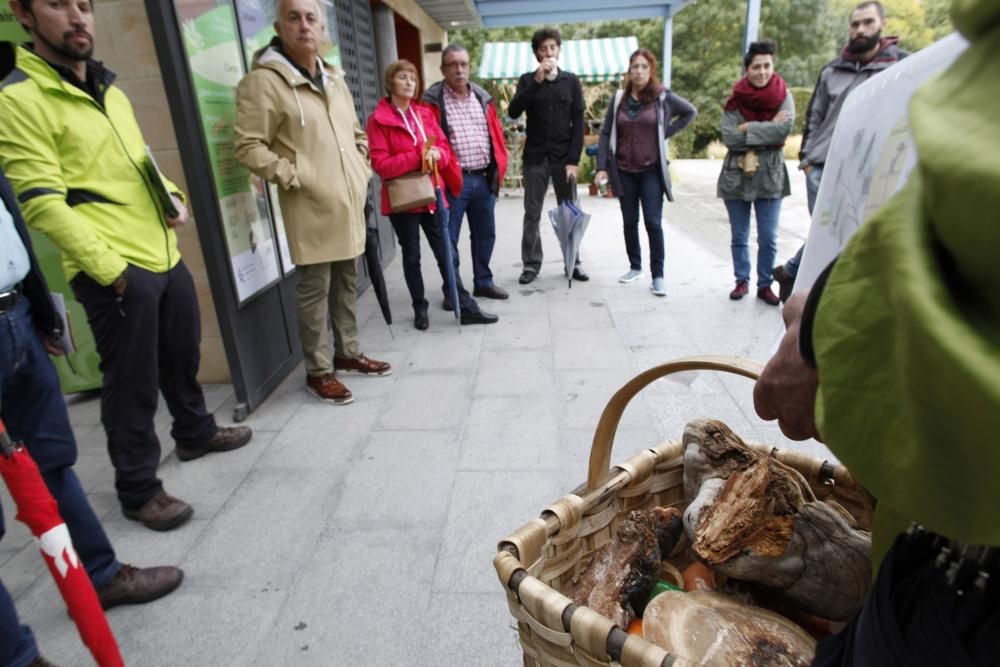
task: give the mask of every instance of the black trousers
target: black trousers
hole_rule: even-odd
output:
[[[103,379],[101,399],[101,419],[107,435],[110,458],[115,469],[117,495],[123,507],[137,510],[163,487],[156,474],[160,459],[160,446],[153,423],[158,401],[158,392],[162,392],[173,420],[171,435],[178,444],[197,446],[214,436],[218,426],[206,409],[203,391],[196,378],[200,361],[200,314],[193,280],[183,261],[166,273],[155,273],[130,265],[125,295],[119,300],[112,287],[101,286],[81,271],[71,280],[71,287],[84,309],[95,338]]]
[[[449,296],[445,250],[442,244],[452,241],[443,235],[436,215],[428,212],[420,213],[393,213],[388,216],[400,243],[404,276],[415,309],[427,308],[428,303],[425,297],[423,278],[421,269],[420,230],[422,229],[434,255],[442,280],[442,291],[445,297]],[[472,311],[479,308],[464,286],[458,273],[457,262],[454,261],[460,311]]]

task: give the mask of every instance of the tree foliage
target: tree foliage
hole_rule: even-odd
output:
[[[693,126],[671,141],[672,149],[679,156],[700,155],[711,141],[718,139],[723,105],[736,81],[742,76],[742,54],[746,8],[746,0],[701,0],[685,7],[673,20],[672,90],[692,102],[700,112]],[[803,117],[808,93],[822,67],[839,53],[846,40],[850,12],[860,0],[763,0],[758,38],[777,42],[776,69],[796,91],[797,115]],[[882,0],[890,17],[887,33],[900,36],[902,47],[913,52],[952,31],[949,13],[950,0]],[[663,19],[649,20],[626,20],[558,25],[564,40],[635,35],[640,44],[660,57],[663,49]],[[473,64],[480,62],[484,43],[499,41],[529,41],[538,25],[510,28],[454,31],[449,41],[465,44]],[[589,94],[597,101],[588,112],[588,117],[602,118],[604,105],[614,84],[592,84],[604,87]],[[496,86],[477,78],[478,68],[474,66],[473,79],[497,92],[501,113],[514,88]]]

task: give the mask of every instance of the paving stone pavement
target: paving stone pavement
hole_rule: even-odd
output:
[[[77,471],[122,560],[140,565],[179,564],[187,573],[179,591],[155,604],[110,610],[108,617],[129,666],[401,665],[512,666],[521,663],[513,622],[491,562],[497,542],[584,481],[591,438],[602,408],[615,390],[640,371],[678,356],[712,353],[766,359],[781,330],[780,310],[755,299],[729,301],[732,278],[727,217],[714,191],[719,161],[674,162],[676,203],[665,207],[667,297],[651,295],[648,276],[625,286],[616,281],[628,268],[617,201],[590,197],[581,189],[583,207],[593,215],[581,252],[592,280],[567,287],[554,234],[543,219],[546,260],[536,282],[518,286],[522,198],[502,195],[497,210],[496,280],[512,293],[509,301],[480,303],[501,318],[497,325],[457,327],[434,290],[440,282],[425,244],[424,272],[432,302],[430,330],[416,331],[398,258],[385,270],[395,322],[391,336],[370,293],[361,295],[359,312],[363,352],[394,364],[389,377],[344,379],[357,398],[349,407],[323,405],[306,394],[300,366],[246,422],[256,430],[252,443],[238,451],[181,464],[173,453],[168,416],[162,406],[156,421],[165,453],[160,473],[168,490],[196,506],[194,520],[174,532],[156,534],[122,518],[116,504],[96,398],[69,397],[70,415],[81,449]],[[617,433],[613,462],[680,434],[687,420],[701,416],[720,417],[746,437],[829,457],[819,443],[791,443],[753,414],[750,382],[742,378],[691,374],[654,383],[628,407]],[[91,665],[26,529],[13,520],[12,505],[3,488],[1,495],[8,532],[0,544],[0,577],[14,597],[23,622],[32,626],[44,655],[59,666]],[[804,184],[791,163],[794,195],[785,201],[779,236],[779,259],[794,253],[808,231]],[[227,424],[234,404],[230,386],[206,387],[209,407]],[[472,284],[467,233],[460,243],[463,279]]]

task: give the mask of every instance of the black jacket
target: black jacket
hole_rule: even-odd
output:
[[[30,303],[33,320],[40,334],[45,337],[60,340],[62,332],[62,321],[55,307],[48,290],[47,284],[35,257],[26,225],[19,209],[16,197],[8,180],[0,168],[0,198],[12,217],[18,233],[27,251],[30,261],[30,270],[22,282],[23,293]]]
[[[523,158],[525,163],[539,163],[547,158],[550,165],[561,164],[578,165],[582,151],[584,130],[584,103],[581,84],[574,74],[561,70],[555,81],[536,82],[534,71],[526,73],[520,77],[515,94],[509,106],[508,115],[514,119],[527,111],[526,138]]]

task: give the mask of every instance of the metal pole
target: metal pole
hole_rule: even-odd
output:
[[[664,85],[669,88],[671,84],[672,72],[672,43],[673,21],[672,13],[668,13],[664,21],[663,44],[663,51],[661,80]]]
[[[751,43],[758,40],[760,16],[760,0],[747,0],[747,10],[743,49],[741,56],[747,52]]]

